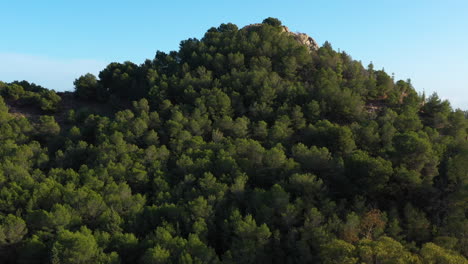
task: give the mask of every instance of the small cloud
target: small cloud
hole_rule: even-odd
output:
[[[103,61],[86,59],[60,59],[34,55],[14,53],[0,53],[0,80],[6,82],[11,82],[17,80],[25,80],[29,82],[33,82],[44,87],[58,91],[69,91],[73,90],[73,81],[80,76],[89,72],[96,75],[109,64]]]

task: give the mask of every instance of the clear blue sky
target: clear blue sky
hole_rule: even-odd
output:
[[[129,60],[140,64],[147,58],[153,59],[156,50],[168,51],[178,49],[179,41],[192,37],[201,38],[206,30],[221,23],[232,22],[240,27],[252,23],[260,22],[268,16],[277,17],[292,30],[309,34],[321,44],[328,39],[335,49],[343,50],[365,65],[372,61],[377,69],[384,68],[389,74],[394,73],[397,79],[411,79],[416,89],[427,94],[437,91],[440,97],[450,100],[454,107],[468,109],[468,0],[436,0],[328,1],[323,0],[295,1],[218,1],[127,1],[21,1],[0,0],[0,80],[9,81],[24,79],[60,91],[73,89],[73,80],[83,74],[89,72],[96,74],[110,62]]]

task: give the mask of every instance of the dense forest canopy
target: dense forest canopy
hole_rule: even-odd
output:
[[[418,94],[409,80],[397,80],[370,64],[365,67],[345,52],[336,52],[328,41],[317,49],[307,47],[285,31],[279,19],[267,18],[263,23],[241,29],[230,23],[209,29],[202,39],[188,39],[181,42],[179,51],[157,52],[155,58],[138,65],[131,62],[111,63],[96,76],[88,73],[76,79],[74,93],[57,93],[26,81],[0,84],[0,258],[2,263],[345,263],[468,263],[468,114],[434,95]]]

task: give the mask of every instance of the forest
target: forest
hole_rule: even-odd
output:
[[[335,51],[329,41],[315,49],[296,41],[277,18],[267,18],[261,23],[241,28],[231,23],[210,28],[201,39],[191,38],[181,41],[178,51],[160,52],[140,65],[131,62],[111,63],[96,76],[88,73],[75,79],[73,92],[56,92],[27,81],[0,82],[0,263],[39,263],[62,264],[95,263],[110,264],[191,263],[258,263],[393,264],[398,263],[457,264],[468,263],[468,110],[454,109],[436,94],[417,93],[410,80],[399,80],[370,64],[365,66],[343,51]]]

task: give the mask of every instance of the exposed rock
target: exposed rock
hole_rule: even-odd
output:
[[[311,37],[304,33],[292,33],[297,41],[307,46],[308,46],[309,49],[314,50],[318,50],[319,48],[319,47],[315,40]]]
[[[308,47],[310,51],[314,50],[315,51],[319,49],[319,47],[317,43],[313,38],[308,35],[304,33],[294,32],[290,31],[288,27],[284,26],[282,26],[282,32],[284,32],[288,34],[293,36],[295,40],[304,45]],[[247,29],[257,27],[259,27],[263,25],[262,23],[254,23],[256,24],[251,24],[244,27],[243,29]]]
[[[319,48],[318,44],[316,42],[313,38],[308,35],[304,33],[294,32],[290,31],[288,27],[284,26],[282,26],[283,28],[283,32],[285,32],[293,36],[295,40],[302,44],[307,46],[310,50],[318,50]]]

